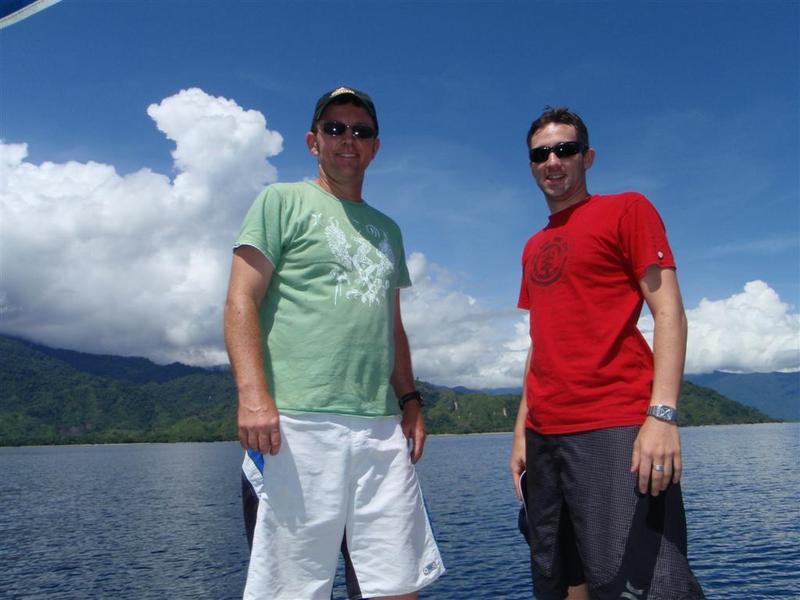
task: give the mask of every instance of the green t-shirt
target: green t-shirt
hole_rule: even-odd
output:
[[[394,316],[396,288],[410,286],[400,230],[394,221],[366,203],[340,200],[312,182],[271,184],[256,199],[246,216],[235,245],[250,245],[262,252],[275,267],[267,293],[261,304],[260,320],[264,350],[264,366],[270,390],[279,410],[293,412],[324,412],[368,416],[384,416],[398,413],[397,399],[389,382],[394,365]]]

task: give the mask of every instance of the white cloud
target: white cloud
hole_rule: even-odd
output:
[[[232,240],[247,207],[261,186],[276,179],[276,170],[266,159],[282,151],[282,136],[267,129],[263,114],[244,110],[231,100],[213,97],[198,89],[188,89],[147,108],[157,127],[174,142],[175,179],[144,169],[121,177],[111,165],[78,162],[33,164],[26,161],[28,145],[0,143],[0,315],[0,330],[54,346],[94,352],[144,355],[161,362],[177,360],[198,364],[214,364],[226,361],[221,345],[221,311]]]
[[[0,142],[0,331],[46,344],[92,352],[146,356],[160,362],[180,361],[192,364],[218,364],[226,362],[221,333],[221,313],[230,259],[230,245],[246,209],[261,186],[276,179],[276,170],[266,159],[282,151],[282,137],[268,128],[262,113],[243,109],[231,100],[213,97],[191,88],[150,106],[147,111],[159,129],[174,142],[174,178],[145,169],[120,176],[113,166],[94,162],[29,163],[27,145]],[[512,308],[498,312],[464,291],[463,282],[419,253],[411,253],[408,260],[414,286],[403,293],[403,317],[411,341],[415,372],[420,378],[437,383],[478,388],[520,386],[528,342],[527,316]],[[763,371],[800,369],[800,316],[763,281],[747,282],[743,292],[721,300],[702,300],[696,308],[687,310],[690,323],[687,372],[696,373],[714,370]],[[647,338],[652,336],[652,319],[646,315],[639,323]]]
[[[480,301],[459,290],[459,282],[443,268],[429,263],[423,255],[414,252],[408,259],[414,285],[402,295],[404,321],[411,342],[415,374],[422,379],[445,385],[460,385],[475,388],[520,386],[526,353],[529,346],[528,319],[517,313],[498,313],[487,310]],[[746,283],[743,292],[721,300],[702,300],[696,308],[688,309],[689,332],[686,373],[700,373],[721,370],[748,372],[800,370],[800,315],[778,297],[777,293],[761,280]],[[652,345],[653,318],[646,313],[640,320],[639,327]]]
[[[177,144],[172,154],[178,174],[174,182],[174,190],[182,201],[202,207],[209,202],[224,203],[228,196],[238,197],[262,186],[264,182],[277,180],[277,173],[274,167],[265,161],[265,157],[277,155],[282,149],[282,135],[266,129],[266,120],[260,112],[242,109],[232,100],[210,97],[200,89],[192,88],[165,99],[159,104],[151,104],[146,111],[156,123],[157,127]]]
[[[718,370],[746,372],[760,372],[800,370],[800,313],[791,313],[792,307],[781,301],[777,293],[763,281],[752,281],[746,283],[742,292],[725,299],[717,300],[702,299],[697,307],[686,311],[689,325],[686,366],[686,373],[702,373]],[[653,318],[648,315],[641,319],[639,325],[649,342],[652,343]]]
[[[477,388],[516,386],[521,384],[527,347],[527,327],[519,311],[500,313],[488,310],[478,300],[459,290],[458,282],[446,269],[428,262],[424,255],[412,252],[408,260],[413,286],[402,294],[403,321],[411,343],[415,375],[421,379],[447,385],[459,385]]]

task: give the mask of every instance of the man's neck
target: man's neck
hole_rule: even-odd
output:
[[[573,206],[583,201],[590,196],[586,188],[582,188],[582,189],[566,198],[559,198],[553,199],[546,197],[546,200],[551,214],[555,214]]]
[[[340,199],[356,202],[361,202],[362,182],[355,183],[348,185],[338,183],[327,178],[321,171],[315,181],[321,188]]]

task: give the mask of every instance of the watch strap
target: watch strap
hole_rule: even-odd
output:
[[[419,402],[420,407],[424,406],[423,396],[420,392],[415,390],[404,395],[399,399],[399,405],[401,410],[404,410],[405,405],[410,401],[415,400]]]

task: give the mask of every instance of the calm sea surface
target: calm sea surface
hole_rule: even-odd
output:
[[[0,599],[240,599],[247,558],[240,511],[239,474],[241,452],[237,443],[157,444],[61,447],[0,448]],[[684,428],[682,434],[685,467],[684,491],[689,527],[690,559],[709,599],[739,599],[800,598],[800,424]],[[531,597],[525,542],[516,530],[517,506],[506,467],[511,434],[430,437],[419,471],[434,527],[449,572],[424,592],[423,598],[449,600],[526,599]],[[337,598],[345,598],[342,584],[336,584]]]

